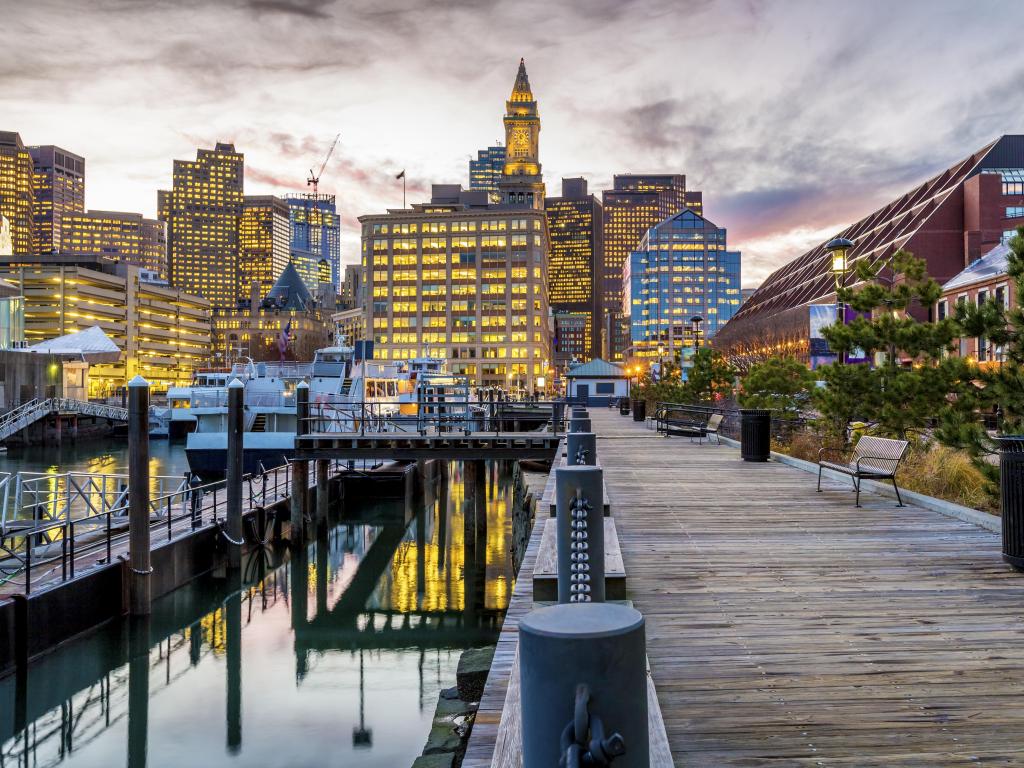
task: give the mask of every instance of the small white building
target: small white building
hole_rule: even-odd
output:
[[[609,402],[622,397],[629,397],[629,381],[625,370],[620,366],[598,358],[586,363],[573,367],[565,375],[567,382],[567,397],[573,401],[596,406],[607,406]]]

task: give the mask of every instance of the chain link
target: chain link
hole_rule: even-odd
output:
[[[591,585],[588,522],[588,514],[592,507],[589,501],[582,496],[582,488],[577,488],[576,495],[571,504],[571,565],[570,588],[570,602],[591,602]]]

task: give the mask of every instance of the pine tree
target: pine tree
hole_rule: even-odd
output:
[[[712,404],[732,395],[735,372],[721,353],[709,347],[704,347],[694,351],[691,367],[688,372],[687,379],[682,386],[683,402],[698,404]]]
[[[1015,284],[1015,303],[1008,311],[992,298],[978,307],[964,302],[957,305],[955,319],[963,337],[984,337],[1001,352],[1002,364],[986,368],[972,366],[963,386],[959,390],[953,407],[946,409],[937,434],[938,439],[949,446],[966,450],[974,463],[990,482],[989,492],[997,493],[998,467],[990,458],[997,450],[996,442],[990,437],[982,422],[982,414],[994,415],[997,433],[1011,435],[1024,434],[1024,227],[1020,227],[1009,243],[1008,274]]]
[[[863,260],[857,266],[858,288],[839,288],[839,299],[861,314],[849,324],[837,323],[822,330],[832,350],[843,357],[854,350],[862,350],[869,360],[877,359],[878,365],[836,363],[820,368],[818,372],[827,387],[815,391],[814,400],[830,429],[842,435],[851,420],[875,422],[873,432],[903,438],[927,429],[946,406],[951,392],[957,391],[965,375],[962,360],[945,356],[957,335],[957,324],[949,318],[934,323],[917,321],[909,312],[916,307],[932,307],[941,295],[941,286],[928,275],[924,261],[901,249],[886,260],[872,265]],[[902,359],[909,359],[910,365],[903,365]]]
[[[804,364],[791,357],[773,358],[753,365],[741,384],[742,390],[739,396],[739,404],[745,408],[762,408],[774,410],[777,418],[791,419],[797,417],[802,407],[808,403],[814,383],[814,375]]]

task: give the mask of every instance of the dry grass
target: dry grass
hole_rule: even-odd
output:
[[[897,483],[903,488],[971,508],[999,515],[998,500],[987,491],[985,478],[973,464],[967,454],[941,445],[918,444],[912,446],[897,474]],[[819,448],[824,444],[821,436],[809,431],[796,433],[788,444],[774,445],[772,449],[800,459],[817,462]]]

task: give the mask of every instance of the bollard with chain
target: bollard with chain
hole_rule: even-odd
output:
[[[567,464],[571,466],[580,465],[596,465],[596,434],[589,432],[575,432],[567,434]]]
[[[592,466],[559,467],[556,471],[556,531],[558,587],[558,599],[560,603],[605,602],[605,564],[602,469]]]
[[[580,432],[591,432],[591,420],[586,417],[578,417],[574,415],[570,420],[569,425],[569,433]]]
[[[575,605],[556,605],[538,609],[525,616],[519,624],[523,768],[570,768],[613,765],[617,768],[649,768],[649,753],[645,632],[643,616],[632,607],[608,603]]]

